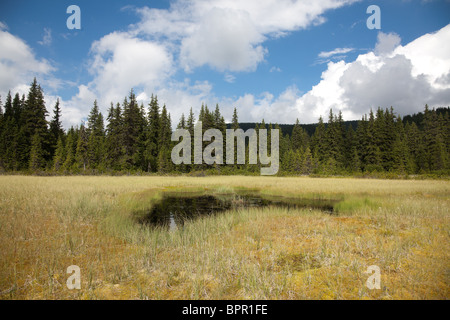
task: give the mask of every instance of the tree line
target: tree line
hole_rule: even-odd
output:
[[[105,120],[95,100],[86,122],[64,131],[61,121],[61,110],[58,99],[53,110],[53,116],[50,121],[46,120],[48,115],[41,86],[34,79],[26,96],[17,93],[13,96],[9,92],[3,104],[0,98],[0,171],[7,172],[76,174],[153,173],[182,173],[259,174],[260,165],[239,164],[229,165],[174,165],[171,160],[171,151],[176,142],[171,142],[172,120],[165,104],[160,108],[157,96],[152,95],[149,106],[139,105],[132,89],[122,103],[111,104]],[[377,173],[414,174],[431,173],[448,174],[450,170],[450,133],[449,108],[436,110],[425,107],[424,112],[419,114],[419,121],[413,121],[412,116],[401,117],[395,113],[393,108],[372,110],[359,121],[355,129],[344,121],[341,112],[337,114],[330,110],[327,123],[320,117],[313,133],[309,135],[297,119],[292,131],[284,134],[280,131],[280,174],[293,175],[325,174],[329,175]],[[221,130],[224,136],[226,128],[239,129],[238,113],[235,107],[231,124],[226,124],[218,105],[211,111],[207,105],[202,105],[197,120],[202,122],[204,131],[213,128]],[[188,129],[193,135],[196,119],[191,107],[188,113],[181,116],[176,128]],[[267,124],[263,121],[255,125],[255,129],[268,129],[269,140],[271,129],[280,129],[279,124]]]

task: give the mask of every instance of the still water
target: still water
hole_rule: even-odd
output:
[[[333,206],[336,201],[332,200],[318,200],[278,197],[262,197],[258,195],[222,195],[218,196],[208,195],[201,195],[191,196],[184,194],[165,194],[161,201],[155,204],[144,217],[140,219],[140,223],[151,226],[160,226],[168,228],[172,230],[183,227],[185,221],[191,219],[201,216],[216,214],[228,210],[236,210],[246,208],[264,207],[271,206],[292,209],[318,209],[330,214],[333,214]]]

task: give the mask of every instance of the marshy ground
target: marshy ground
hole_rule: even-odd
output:
[[[450,183],[442,180],[388,180],[335,178],[219,177],[56,177],[0,176],[0,299],[394,299],[448,299],[450,295],[450,226],[449,221]],[[258,191],[264,196],[278,196],[316,200],[327,199],[340,200],[334,206],[334,214],[327,214],[318,209],[299,208],[293,209],[273,207],[243,208],[185,222],[182,229],[172,230],[140,224],[139,219],[163,197],[164,192],[194,192],[211,195],[233,194],[247,188]],[[81,271],[81,290],[69,290],[65,284],[69,276],[66,271],[70,265],[78,265]],[[366,288],[367,267],[378,265],[381,271],[381,290]]]

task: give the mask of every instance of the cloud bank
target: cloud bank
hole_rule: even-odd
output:
[[[425,35],[404,46],[400,45],[401,38],[394,33],[389,34],[379,33],[378,40],[373,51],[358,56],[356,60],[348,63],[341,61],[328,63],[327,70],[322,73],[322,80],[308,92],[295,101],[297,107],[305,122],[316,121],[318,116],[327,114],[328,109],[342,110],[345,118],[350,119],[357,119],[371,108],[381,107],[386,108],[393,106],[398,113],[404,115],[409,114],[423,110],[425,104],[437,107],[450,105],[450,24],[438,31]]]

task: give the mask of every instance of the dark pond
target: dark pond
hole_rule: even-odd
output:
[[[333,200],[316,200],[280,197],[272,197],[268,198],[255,195],[224,195],[216,196],[208,195],[186,196],[186,194],[176,195],[166,194],[161,201],[155,204],[149,212],[140,219],[141,223],[146,225],[167,227],[173,230],[184,225],[184,221],[206,215],[210,215],[232,209],[273,206],[291,209],[302,209],[307,208],[314,209],[318,209],[330,214],[333,214],[333,205],[337,202]]]

